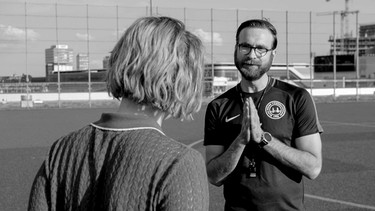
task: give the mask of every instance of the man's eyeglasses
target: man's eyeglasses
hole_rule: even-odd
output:
[[[252,49],[254,49],[255,55],[259,58],[260,58],[266,55],[268,51],[270,51],[274,49],[269,49],[256,47],[250,46],[252,45],[241,43],[243,44],[237,44],[240,53],[246,55],[250,53]]]

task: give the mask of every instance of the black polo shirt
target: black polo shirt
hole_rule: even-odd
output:
[[[323,131],[319,123],[315,106],[310,94],[305,89],[271,78],[265,90],[254,93],[243,93],[240,88],[239,84],[221,95],[209,103],[206,111],[205,122],[204,145],[223,145],[226,150],[238,135],[241,129],[243,98],[251,96],[258,110],[258,113],[263,130],[268,132],[288,146],[295,147],[295,139],[299,137],[316,133]],[[280,164],[278,161],[254,144],[249,144],[246,148],[235,170],[228,177],[224,182],[224,196],[226,200],[226,210],[304,210],[303,199],[304,195],[303,188],[302,174],[293,169]],[[251,158],[255,158],[257,170],[257,174],[256,178],[249,177],[247,171]]]

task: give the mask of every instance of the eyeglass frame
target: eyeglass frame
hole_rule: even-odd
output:
[[[238,44],[237,42],[236,46],[238,47],[239,52],[243,54],[243,55],[247,55],[247,54],[251,53],[252,50],[254,50],[254,52],[257,57],[257,58],[261,58],[265,56],[270,51],[274,50],[274,48],[269,49],[261,47],[251,46],[250,44],[244,43],[242,43]],[[241,50],[241,47],[246,47],[250,49],[247,53],[243,53]],[[264,50],[266,51],[262,53],[257,50]]]

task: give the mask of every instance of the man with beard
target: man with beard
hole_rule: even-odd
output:
[[[239,26],[236,35],[236,42],[234,56],[236,66],[242,76],[240,83],[210,102],[206,110],[204,142],[206,148],[206,162],[208,178],[211,183],[218,186],[224,185],[225,211],[240,210],[289,210],[305,210],[304,201],[303,176],[313,180],[319,175],[322,165],[322,147],[320,133],[323,131],[319,123],[315,106],[311,96],[305,89],[297,87],[273,78],[267,74],[271,66],[276,53],[277,41],[277,33],[275,28],[269,21],[256,19],[246,21]]]

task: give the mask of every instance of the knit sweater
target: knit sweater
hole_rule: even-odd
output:
[[[204,161],[200,153],[164,135],[156,123],[146,117],[132,116],[117,114],[103,114],[99,121],[62,137],[53,144],[46,159],[37,174],[31,190],[28,210],[127,210],[151,210],[190,211],[208,210],[208,185]]]

